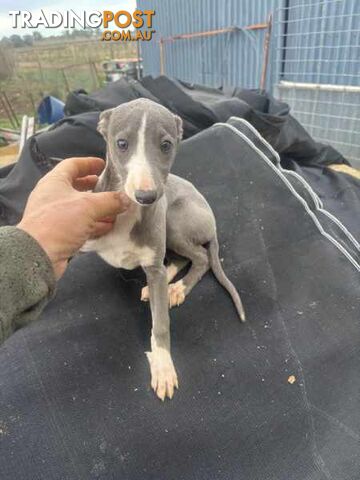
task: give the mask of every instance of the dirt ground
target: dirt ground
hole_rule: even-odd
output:
[[[8,164],[13,163],[17,160],[18,154],[18,144],[14,144],[3,147],[0,148],[0,168]]]

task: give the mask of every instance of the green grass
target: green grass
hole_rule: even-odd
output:
[[[13,127],[10,121],[6,118],[0,118],[0,128],[13,128]]]

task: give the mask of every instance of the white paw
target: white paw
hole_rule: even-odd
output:
[[[182,280],[179,280],[178,282],[171,284],[169,284],[168,289],[168,293],[169,307],[171,308],[174,306],[178,306],[184,302],[185,298],[185,286]]]
[[[157,348],[154,350],[146,353],[150,365],[151,377],[151,387],[162,402],[167,397],[171,399],[174,393],[174,389],[178,387],[178,381],[176,372],[170,355],[168,351],[162,348]]]
[[[149,288],[150,287],[146,286],[142,288],[141,295],[141,301],[148,302],[150,297],[149,296]]]

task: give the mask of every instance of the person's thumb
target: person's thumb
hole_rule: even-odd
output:
[[[90,213],[93,219],[97,221],[103,218],[103,217],[112,216],[122,213],[127,210],[130,205],[130,200],[125,193],[115,192],[101,192],[97,193],[87,193],[86,195],[89,200],[89,204],[91,209]]]

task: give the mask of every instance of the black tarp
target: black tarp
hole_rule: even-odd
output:
[[[294,170],[301,169],[312,186],[325,201],[329,200],[329,207],[335,214],[339,212],[346,222],[348,227],[360,233],[359,210],[357,206],[360,201],[359,181],[348,176],[331,172],[326,166],[336,163],[349,163],[332,147],[315,142],[291,114],[288,105],[275,99],[271,95],[254,90],[246,90],[238,88],[230,88],[223,90],[196,85],[192,85],[162,76],[155,79],[146,76],[142,82],[122,79],[107,86],[89,95],[83,90],[72,92],[68,97],[66,104],[66,112],[70,115],[54,125],[51,130],[32,138],[25,147],[18,164],[11,173],[2,182],[0,170],[0,224],[17,223],[29,192],[37,179],[54,164],[50,157],[63,158],[74,155],[83,156],[90,155],[105,156],[105,143],[96,130],[99,112],[135,98],[144,97],[160,102],[183,118],[185,138],[189,138],[216,122],[225,122],[232,116],[242,118],[250,122],[275,149],[279,153],[282,167]],[[336,202],[338,194],[341,198],[341,202]]]
[[[164,76],[154,78],[147,76],[141,81],[121,79],[89,95],[83,91],[70,94],[67,100],[65,108],[69,116],[91,110],[101,111],[139,97],[145,97],[159,102],[184,119],[184,137],[188,138],[217,122],[226,122],[232,115],[248,120],[281,155],[284,161],[293,160],[302,164],[320,164],[347,163],[345,159],[331,147],[320,144],[314,141],[297,120],[291,116],[289,106],[285,103],[277,100],[267,93],[261,93],[257,90],[249,90],[237,88],[229,88],[225,91],[213,88],[199,86],[177,81]]]
[[[56,479],[227,480],[316,480],[325,479],[358,480],[360,472],[359,359],[360,332],[359,249],[355,238],[335,219],[325,214],[321,201],[346,224],[351,232],[358,232],[359,181],[331,171],[319,162],[286,159],[296,174],[282,170],[276,153],[246,123],[232,117],[227,124],[216,124],[181,143],[173,171],[193,182],[206,197],[216,213],[223,265],[242,295],[249,321],[243,325],[239,323],[229,297],[208,273],[181,307],[171,311],[173,355],[181,385],[172,401],[161,404],[149,388],[149,372],[144,352],[149,348],[150,310],[139,299],[145,276],[139,270],[128,272],[111,268],[92,253],[74,258],[59,285],[57,294],[38,322],[15,333],[0,349],[0,469],[2,480]],[[104,143],[95,130],[98,113],[89,112],[65,119],[48,133],[40,134],[28,142],[18,164],[0,182],[0,201],[3,223],[15,223],[21,214],[28,191],[56,159],[72,155],[104,155]],[[296,140],[286,150],[294,152],[300,143],[295,124],[285,136]],[[198,96],[214,95],[211,89],[196,88]],[[249,91],[248,98],[261,104],[260,94]],[[296,173],[309,179],[321,200]],[[329,151],[314,144],[303,148]],[[295,376],[295,384],[288,383],[289,376]]]

